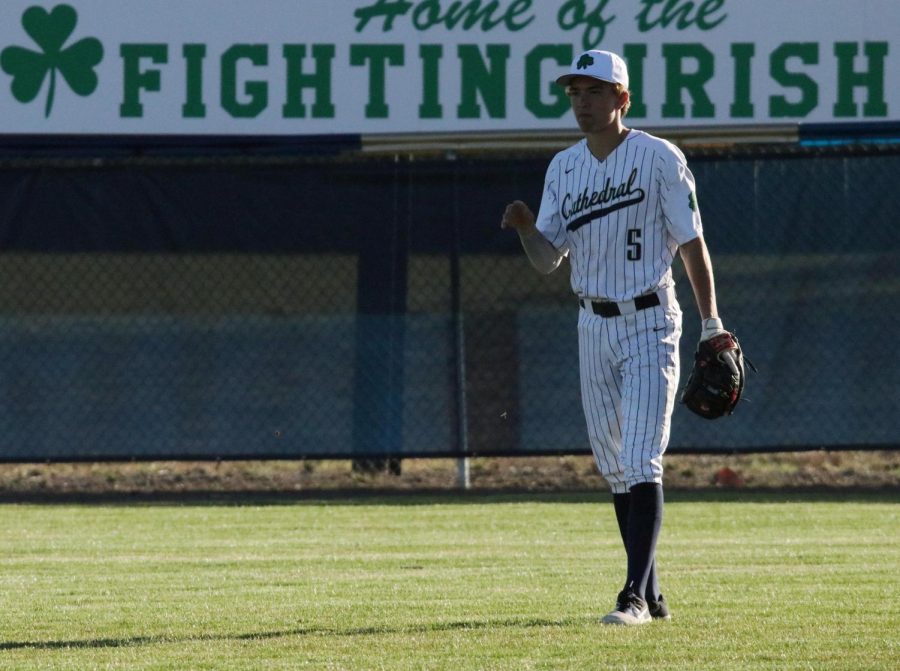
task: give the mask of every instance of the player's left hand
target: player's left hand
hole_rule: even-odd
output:
[[[715,419],[724,415],[732,414],[742,396],[745,380],[744,357],[739,343],[733,333],[723,330],[721,332],[699,342],[692,371],[680,399],[691,411],[707,419]]]
[[[727,332],[724,328],[722,320],[716,317],[717,318],[709,318],[702,321],[702,330],[700,338],[700,342],[707,341],[717,336]]]

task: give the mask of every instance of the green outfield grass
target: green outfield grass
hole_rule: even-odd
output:
[[[381,669],[516,670],[539,669],[687,670],[893,669],[900,654],[900,493],[808,495],[704,492],[670,494],[659,555],[665,590],[675,616],[673,621],[639,628],[610,628],[599,624],[620,586],[624,561],[611,507],[605,495],[455,496],[263,503],[108,505],[0,505],[0,669]]]

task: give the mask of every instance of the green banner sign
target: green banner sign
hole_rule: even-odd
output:
[[[278,135],[571,130],[567,98],[553,80],[585,49],[601,48],[619,52],[628,63],[633,103],[629,118],[646,127],[717,126],[900,120],[900,2],[893,0],[568,0],[554,2],[531,0],[199,0],[163,3],[145,0],[69,0],[63,3],[5,0],[0,7],[0,104],[4,133],[55,134],[273,134]]]

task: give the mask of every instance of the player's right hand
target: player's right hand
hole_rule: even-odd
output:
[[[535,216],[526,204],[519,199],[507,205],[501,221],[501,228],[506,229],[514,229],[521,235],[529,233],[535,229]]]

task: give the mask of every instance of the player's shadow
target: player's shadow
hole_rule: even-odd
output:
[[[123,648],[203,642],[242,641],[258,641],[305,636],[342,637],[407,634],[412,635],[436,632],[508,628],[513,629],[552,628],[563,628],[573,626],[582,626],[599,621],[594,614],[585,616],[556,619],[534,618],[519,618],[488,620],[470,620],[399,626],[387,625],[349,628],[345,629],[313,626],[274,631],[237,634],[203,635],[178,637],[166,636],[141,636],[121,638],[104,638],[73,640],[0,642],[0,651],[29,649],[36,650]]]

